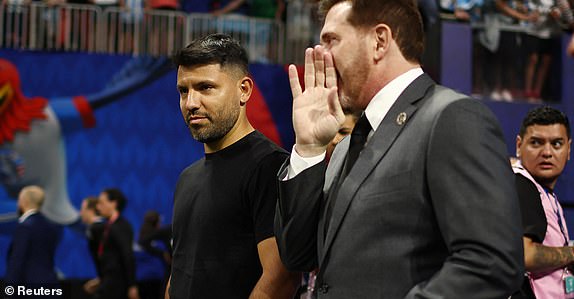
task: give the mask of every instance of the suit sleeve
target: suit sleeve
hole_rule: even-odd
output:
[[[440,230],[449,251],[449,255],[440,271],[429,279],[418,284],[407,294],[406,298],[465,298],[469,299],[506,298],[520,288],[524,271],[524,263],[520,209],[514,183],[514,178],[506,153],[506,147],[497,120],[489,110],[480,103],[469,99],[463,99],[455,102],[446,107],[436,119],[430,137],[427,155],[427,173],[430,196]]]
[[[317,241],[317,233],[321,203],[323,196],[323,185],[326,165],[324,161],[305,170],[290,180],[282,181],[287,173],[289,165],[289,158],[279,170],[279,197],[277,202],[275,218],[275,233],[282,261],[289,271],[311,271],[316,268],[318,264]]]
[[[117,228],[114,232],[113,236],[120,252],[121,256],[122,263],[124,263],[124,268],[126,271],[126,275],[128,286],[132,286],[136,285],[135,270],[135,260],[133,252],[132,244],[133,238],[133,233],[129,223],[126,222],[119,226]]]
[[[11,253],[8,261],[5,278],[6,283],[13,284],[24,283],[23,278],[23,272],[25,268],[25,262],[27,254],[30,244],[31,228],[24,225],[20,224],[15,231],[11,247]]]

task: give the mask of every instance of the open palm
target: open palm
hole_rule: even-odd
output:
[[[344,121],[345,117],[340,104],[337,92],[337,79],[332,56],[319,45],[313,49],[307,49],[305,55],[305,91],[302,91],[295,66],[291,65],[289,69],[290,84],[293,95],[293,124],[296,135],[296,150],[300,156],[314,156],[323,152],[335,135]]]

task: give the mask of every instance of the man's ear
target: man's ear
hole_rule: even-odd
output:
[[[241,95],[241,99],[240,101],[241,105],[245,105],[249,99],[254,87],[254,83],[252,79],[246,76],[247,77],[242,78],[240,84]]]
[[[517,135],[516,138],[516,146],[515,144],[516,150],[516,157],[519,158],[520,158],[520,148],[522,144],[523,141],[521,137],[519,136],[521,135]]]
[[[374,57],[375,61],[379,61],[385,56],[389,49],[391,44],[392,38],[392,32],[389,26],[385,24],[379,24],[374,27],[375,45],[375,55]]]

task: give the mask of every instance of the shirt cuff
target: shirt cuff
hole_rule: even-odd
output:
[[[297,153],[295,149],[295,145],[294,145],[291,153],[287,176],[283,180],[285,181],[293,178],[300,173],[309,168],[319,163],[324,160],[326,155],[326,151],[321,154],[317,156],[309,157],[302,157]]]

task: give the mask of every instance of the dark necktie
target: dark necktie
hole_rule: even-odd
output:
[[[364,147],[368,136],[371,130],[371,126],[364,112],[355,125],[351,134],[350,144],[346,160],[341,174],[336,185],[331,187],[336,189],[332,192],[326,208],[327,210],[325,219],[324,236],[326,237],[331,218],[332,213],[338,194],[339,189],[345,178],[348,174],[356,161],[361,151]]]
[[[105,225],[103,233],[98,246],[98,257],[101,257],[103,254],[104,250],[104,246],[108,238],[109,233],[111,226],[111,221],[107,221]]]
[[[353,129],[351,136],[349,148],[343,174],[342,174],[340,182],[346,177],[352,168],[356,161],[360,153],[364,147],[367,140],[368,135],[371,130],[371,126],[365,114],[363,114],[358,120]]]

